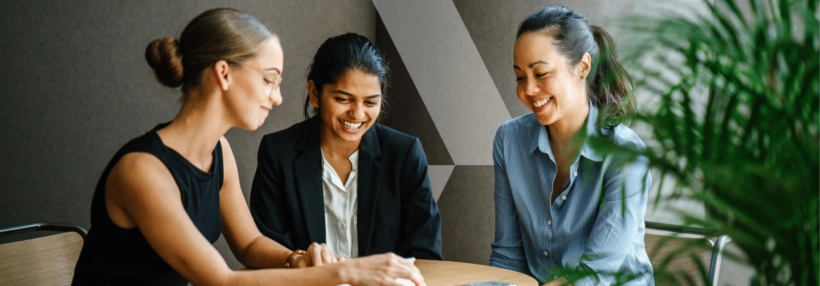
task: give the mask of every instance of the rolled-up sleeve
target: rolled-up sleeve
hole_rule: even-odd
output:
[[[513,200],[511,187],[508,180],[507,172],[504,157],[504,145],[503,147],[505,125],[501,125],[496,133],[493,146],[493,152],[495,183],[494,188],[495,212],[495,239],[491,246],[492,250],[490,261],[491,266],[499,267],[512,270],[526,274],[530,273],[526,260],[516,208]]]

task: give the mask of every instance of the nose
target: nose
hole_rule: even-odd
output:
[[[531,96],[535,94],[540,91],[540,88],[537,86],[535,81],[531,80],[526,80],[525,87],[525,95],[530,96]]]
[[[351,117],[356,120],[360,120],[364,118],[365,116],[365,109],[363,105],[365,103],[361,102],[357,102],[357,103],[351,105],[350,114]]]
[[[278,86],[275,90],[271,93],[270,100],[273,106],[278,106],[282,104],[283,100],[283,99],[281,95],[280,89]]]

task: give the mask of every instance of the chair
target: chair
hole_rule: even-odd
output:
[[[656,271],[656,283],[660,285],[684,283],[688,285],[703,285],[701,277],[706,276],[708,286],[717,286],[722,256],[725,245],[732,240],[726,235],[721,235],[715,238],[709,230],[701,228],[668,224],[646,221],[646,229],[667,232],[672,234],[664,234],[646,233],[644,239],[648,255]]]
[[[0,229],[0,237],[36,231],[60,231],[61,233],[32,239],[0,244],[0,285],[69,285],[73,277],[74,268],[77,261],[87,233],[85,229],[75,225],[55,223],[35,223],[4,228]]]

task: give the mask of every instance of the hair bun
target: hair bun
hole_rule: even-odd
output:
[[[145,54],[146,59],[150,67],[154,70],[156,78],[164,85],[173,88],[181,86],[183,82],[183,72],[182,57],[178,50],[178,40],[173,37],[165,37],[165,38],[154,40],[147,46]]]

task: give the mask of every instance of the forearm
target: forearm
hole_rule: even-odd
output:
[[[225,285],[268,285],[272,284],[283,285],[334,285],[344,284],[347,279],[343,278],[339,266],[330,265],[325,267],[319,267],[292,269],[267,269],[232,272],[228,281]]]
[[[512,258],[506,255],[499,253],[494,248],[490,258],[490,266],[502,268],[507,269],[526,274],[530,274],[529,268],[527,262],[523,256],[523,250],[519,251],[515,251],[521,253],[520,259]]]
[[[407,221],[406,229],[403,231],[405,239],[400,239],[397,245],[406,247],[399,247],[396,253],[406,257],[410,256],[422,259],[427,259],[442,260],[441,249],[441,236],[440,219],[437,208],[431,206],[435,211],[433,216],[430,212],[414,212],[411,216],[421,219],[415,223],[411,220]]]
[[[259,269],[268,268],[283,268],[287,259],[292,251],[286,248],[280,244],[263,235],[259,234],[245,250],[241,258],[238,257],[241,263],[247,267]]]
[[[405,190],[411,190],[406,197],[402,200],[401,207],[402,224],[401,237],[398,242],[396,251],[401,255],[407,256],[410,255],[420,258],[441,260],[441,216],[437,205],[433,197],[427,174],[426,167],[423,172],[415,173],[415,179],[411,180],[419,183],[407,184],[403,184]]]

